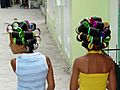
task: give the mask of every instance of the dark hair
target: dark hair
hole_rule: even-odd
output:
[[[18,21],[14,21],[11,25],[10,23],[7,27],[7,32],[10,33],[10,34],[12,37],[15,44],[21,45],[25,45],[26,48],[28,52],[32,51],[38,48],[40,37],[40,29],[38,28],[36,28],[36,24],[35,23],[31,23],[27,20],[25,20],[20,22]]]
[[[82,46],[89,50],[101,50],[105,48],[109,45],[109,42],[111,38],[111,35],[110,26],[108,22],[104,22],[103,23],[102,18],[98,17],[93,17],[89,18],[86,18],[81,21],[80,24],[76,29],[77,37],[76,36],[77,40],[77,41],[82,42]]]

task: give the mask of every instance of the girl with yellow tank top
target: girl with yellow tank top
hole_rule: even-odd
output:
[[[82,42],[82,46],[86,48],[88,51],[88,53],[86,55],[76,58],[74,62],[73,67],[70,83],[70,90],[106,90],[106,89],[111,90],[116,90],[116,80],[115,69],[113,61],[111,57],[107,56],[103,50],[105,48],[108,46],[111,37],[110,33],[111,35],[110,27],[108,23],[107,22],[103,22],[101,18],[99,17],[92,17],[88,19],[87,18],[83,19],[80,23],[80,25],[76,30],[77,34],[77,40],[81,42]]]

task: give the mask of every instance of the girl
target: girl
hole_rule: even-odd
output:
[[[76,31],[78,35],[77,36],[77,40],[81,42],[82,42],[82,46],[86,48],[88,52],[86,55],[76,58],[73,65],[73,69],[71,77],[70,86],[70,90],[78,90],[78,88],[81,90],[106,90],[107,87],[108,89],[109,90],[116,90],[116,82],[115,67],[112,58],[104,54],[103,49],[107,47],[109,43],[111,37],[110,33],[111,33],[109,26],[110,25],[106,22],[102,22],[102,19],[98,17],[92,17],[89,19],[85,19],[80,22],[80,26],[78,27]]]
[[[40,29],[38,28],[36,28],[36,24],[34,23],[30,23],[27,21],[22,21],[20,22],[16,21],[9,25],[8,24],[7,30],[9,34],[10,40],[10,41],[9,45],[11,49],[14,54],[19,54],[21,55],[17,57],[12,59],[11,61],[11,65],[13,69],[14,72],[16,73],[18,81],[17,84],[17,90],[46,90],[46,81],[47,79],[47,85],[48,83],[47,90],[54,90],[55,86],[53,72],[52,65],[49,57],[42,54],[43,53],[38,52],[34,52],[32,51],[38,48],[38,46],[40,38]]]

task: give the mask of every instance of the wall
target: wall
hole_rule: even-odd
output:
[[[111,28],[111,33],[112,37],[110,43],[110,47],[108,48],[115,48],[113,49],[117,48],[120,48],[119,46],[120,44],[118,46],[118,38],[119,40],[118,34],[120,34],[118,31],[118,4],[119,4],[118,0],[110,0],[109,4],[110,2],[110,14],[109,12],[110,16],[110,20]],[[115,61],[116,59],[116,51],[110,51],[110,54]],[[113,14],[113,12],[114,12],[114,13]],[[116,45],[117,45],[117,46],[116,47]],[[119,56],[120,56],[120,55],[119,54]]]
[[[56,20],[55,16],[56,18],[55,11],[55,0],[47,0],[47,8],[46,12],[47,16],[47,25],[51,34],[53,37],[53,38],[57,37],[55,35],[55,24]]]
[[[47,3],[47,25],[50,32],[53,38],[56,42],[58,46],[58,47],[62,53],[61,53],[64,57],[68,63],[68,65],[71,57],[70,52],[71,47],[70,49],[70,15],[69,17],[70,13],[70,3],[69,1],[71,0],[48,0]],[[51,2],[53,5],[55,6],[51,6]],[[50,12],[54,12],[53,14]]]

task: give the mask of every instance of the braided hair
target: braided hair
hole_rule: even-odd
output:
[[[108,22],[104,22],[103,23],[102,18],[98,17],[91,17],[89,18],[85,18],[81,21],[79,26],[76,28],[77,38],[76,36],[77,40],[77,41],[82,42],[82,46],[89,50],[94,50],[98,51],[96,50],[101,50],[105,48],[109,45],[109,42],[111,38],[111,35],[110,26]]]
[[[11,24],[8,25],[6,31],[7,29],[8,34],[9,32],[12,37],[15,44],[20,45],[24,45],[27,51],[27,52],[31,52],[36,49],[37,49],[39,44],[40,38],[40,34],[41,32],[39,28],[36,28],[36,24],[35,23],[31,23],[27,20],[22,20],[24,21],[15,21]]]

